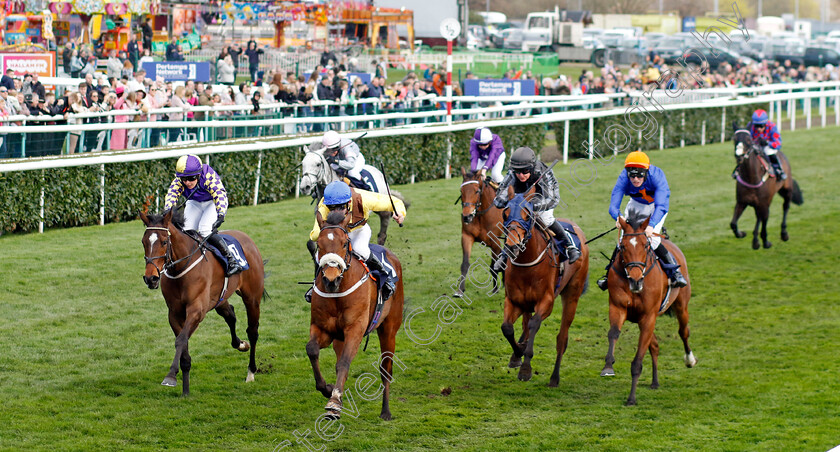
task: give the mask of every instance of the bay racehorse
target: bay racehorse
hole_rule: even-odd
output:
[[[554,246],[549,243],[548,233],[538,227],[532,203],[528,201],[534,194],[533,188],[526,194],[513,195],[513,187],[509,187],[509,201],[504,211],[505,245],[506,253],[510,258],[505,269],[504,278],[505,291],[503,333],[513,349],[509,367],[521,367],[517,378],[527,382],[532,376],[531,360],[534,353],[534,341],[541,324],[552,312],[556,296],[561,295],[563,308],[560,329],[556,342],[557,355],[553,372],[548,386],[555,387],[559,384],[559,367],[568,344],[569,329],[575,315],[579,299],[586,290],[588,283],[589,252],[583,232],[577,225],[568,220],[560,220],[572,225],[575,233],[581,242],[581,257],[571,266],[561,258]],[[525,329],[523,321],[523,336],[518,343],[515,338],[513,324],[522,315],[531,316]]]
[[[500,239],[503,233],[503,226],[502,211],[492,203],[497,192],[484,178],[472,172],[467,173],[462,166],[461,170],[463,181],[460,187],[460,197],[462,208],[461,242],[463,255],[461,267],[461,276],[459,286],[453,295],[459,297],[463,296],[466,284],[467,274],[470,268],[470,256],[474,243],[478,242],[490,248],[492,252],[492,258],[491,263],[495,261],[501,250]],[[492,270],[492,265],[488,267],[491,276],[493,287],[490,295],[495,294],[499,288],[496,272]]]
[[[786,242],[789,238],[787,230],[787,217],[791,201],[800,206],[803,202],[803,197],[797,182],[793,178],[789,162],[785,155],[780,150],[776,154],[783,169],[788,176],[786,180],[780,180],[776,177],[772,177],[765,159],[761,157],[762,149],[754,143],[749,130],[739,128],[737,123],[733,123],[734,132],[733,137],[737,165],[734,175],[736,179],[736,204],[730,226],[737,238],[745,237],[746,233],[738,229],[737,223],[746,206],[752,206],[756,214],[756,221],[753,233],[752,249],[759,249],[759,226],[761,239],[764,248],[769,248],[773,245],[767,238],[766,226],[773,197],[777,192],[783,199],[783,214],[781,226],[781,239]]]
[[[397,333],[402,322],[404,296],[401,264],[393,253],[386,250],[387,260],[398,278],[393,295],[385,301],[381,311],[377,312],[377,286],[362,261],[350,249],[350,242],[347,227],[351,217],[334,210],[324,221],[317,215],[321,230],[317,241],[319,270],[316,276],[311,305],[310,338],[306,346],[306,351],[312,365],[316,387],[329,401],[325,407],[327,418],[339,419],[343,405],[342,400],[351,363],[356,355],[364,337],[375,329],[379,338],[381,354],[378,361],[382,382],[382,407],[380,417],[385,420],[392,420],[389,405],[390,383],[393,379],[393,365]],[[336,385],[327,384],[321,373],[319,363],[319,352],[332,344],[336,355]]]
[[[682,273],[689,284],[681,288],[670,288],[668,277],[657,260],[650,241],[644,232],[650,219],[637,212],[630,211],[627,220],[620,217],[620,241],[618,254],[608,273],[609,307],[610,328],[608,334],[609,346],[601,376],[614,376],[614,348],[625,320],[637,323],[640,331],[637,352],[631,364],[632,387],[626,405],[636,405],[636,388],[642,369],[642,363],[646,350],[650,350],[652,365],[652,390],[659,387],[657,366],[659,351],[658,341],[654,333],[657,317],[663,313],[676,314],[679,325],[679,334],[683,341],[685,353],[684,359],[687,367],[693,367],[697,361],[688,343],[689,332],[688,323],[689,319],[688,304],[691,294],[691,286],[685,257],[677,246],[663,236],[659,246],[666,246],[680,265]]]
[[[246,381],[252,383],[256,371],[255,350],[257,343],[261,300],[266,294],[264,287],[264,263],[260,253],[253,241],[243,232],[230,230],[224,233],[236,238],[242,246],[249,269],[232,276],[226,281],[224,268],[205,246],[203,238],[193,231],[184,232],[182,214],[174,214],[171,209],[164,214],[148,214],[141,212],[140,217],[146,227],[142,240],[145,251],[145,274],[143,278],[150,290],[160,287],[169,311],[169,323],[176,338],[174,359],[162,385],[173,387],[177,384],[176,376],[180,367],[183,377],[183,395],[189,395],[189,376],[191,361],[188,344],[190,338],[209,311],[215,310],[226,322],[230,329],[232,347],[243,352],[251,350]],[[240,340],[236,333],[236,318],[233,307],[227,300],[234,292],[240,295],[245,305],[248,322],[247,333],[248,341]]]
[[[333,170],[323,154],[325,149],[319,141],[304,148],[305,153],[301,165],[302,176],[300,182],[300,188],[303,193],[311,195],[317,201],[321,198],[324,188],[332,181],[345,180]],[[403,201],[406,208],[411,205],[402,194],[386,185],[385,179],[381,171],[372,165],[365,165],[362,171],[364,182],[367,186],[365,190],[387,195],[389,188],[391,195]],[[384,245],[387,237],[387,230],[393,213],[389,211],[376,212],[380,219],[380,228],[377,238],[378,245]],[[347,183],[352,187],[353,183]]]

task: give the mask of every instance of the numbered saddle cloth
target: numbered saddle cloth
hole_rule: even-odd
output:
[[[371,273],[376,280],[379,291],[381,292],[382,287],[388,277],[393,278],[395,285],[398,280],[398,276],[393,266],[387,258],[387,249],[381,245],[375,244],[371,244],[369,247],[371,252],[378,258],[387,274],[385,276],[378,271],[371,271]]]
[[[224,239],[229,251],[234,257],[237,260],[243,271],[249,269],[248,263],[245,257],[245,254],[239,242],[232,236],[224,234],[219,234],[220,237]],[[227,266],[228,265],[226,257],[216,247],[212,246],[209,242],[205,242],[209,250],[210,249],[220,262],[226,273],[228,269]]]
[[[349,181],[349,185],[360,189],[378,193],[380,188],[377,184],[375,176],[366,169],[363,169],[360,171],[361,179],[356,179],[349,176],[345,174],[345,178]]]

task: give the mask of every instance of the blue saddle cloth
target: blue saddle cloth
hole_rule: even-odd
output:
[[[379,187],[378,187],[372,174],[366,169],[362,169],[360,172],[361,176],[361,179],[356,179],[351,177],[345,173],[344,177],[349,181],[353,187],[369,191],[378,193]]]
[[[566,249],[568,245],[564,236],[555,236],[553,239],[554,246],[559,256],[559,262],[564,262],[568,260],[568,256],[566,254]],[[568,223],[557,220],[558,223],[568,232],[569,232],[574,242],[575,247],[580,251],[581,243],[579,238],[576,234],[572,225]]]
[[[249,265],[245,257],[245,254],[240,243],[232,236],[224,234],[219,234],[219,236],[223,238],[231,254],[237,259],[243,271],[249,269]],[[219,261],[226,273],[228,269],[227,260],[223,254],[218,249],[207,242],[205,242],[208,249],[210,249]]]

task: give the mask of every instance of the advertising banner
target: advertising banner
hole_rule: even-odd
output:
[[[147,73],[146,77],[150,78],[153,80],[161,76],[165,81],[185,81],[192,80],[198,82],[210,82],[210,62],[178,62],[143,62],[143,68]]]
[[[15,76],[21,76],[28,73],[31,74],[36,73],[40,76],[47,77],[53,77],[56,75],[55,60],[55,54],[51,53],[0,53],[0,65],[2,68],[2,74],[5,74],[7,69],[11,69],[15,71]]]
[[[469,79],[464,81],[464,94],[468,96],[510,96],[535,95],[535,80],[508,80],[486,79]]]

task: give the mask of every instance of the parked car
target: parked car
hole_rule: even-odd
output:
[[[676,62],[677,58],[683,56],[685,50],[687,50],[690,46],[686,46],[683,38],[675,37],[671,37],[661,40],[653,50],[666,62],[664,63],[672,64]]]
[[[523,30],[519,28],[509,28],[502,31],[503,43],[503,49],[521,50],[523,41]]]
[[[784,54],[775,55],[776,61],[783,63],[789,59],[792,65],[799,65],[824,67],[828,63],[836,66],[840,65],[840,53],[833,49],[817,47],[810,47],[805,49],[804,54],[792,54],[788,55]]]
[[[685,62],[700,66],[701,60],[697,53],[703,56],[706,61],[709,65],[711,69],[715,69],[721,64],[725,62],[732,65],[736,64],[739,60],[743,63],[747,63],[751,61],[746,59],[736,52],[722,48],[716,48],[714,54],[709,47],[694,47],[692,51],[686,51],[683,57]]]

